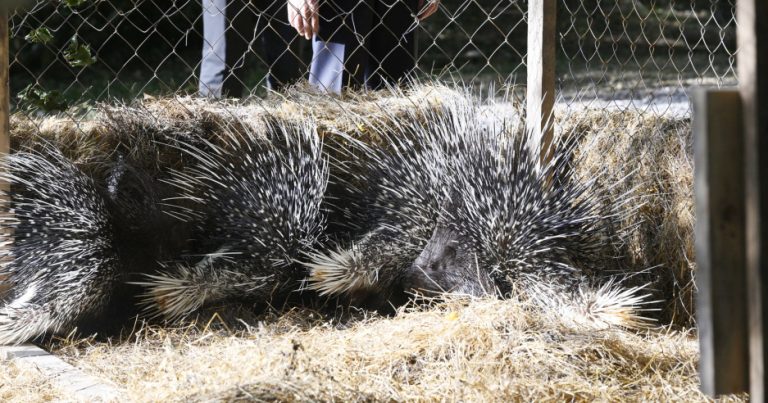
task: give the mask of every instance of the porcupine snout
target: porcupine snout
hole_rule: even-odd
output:
[[[436,228],[432,236],[422,251],[411,266],[407,270],[402,284],[406,290],[415,291],[423,293],[449,293],[479,296],[491,294],[493,289],[492,281],[485,271],[480,269],[474,262],[471,250],[465,247],[458,233],[447,226],[441,225]]]

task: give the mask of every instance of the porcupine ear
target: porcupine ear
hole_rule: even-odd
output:
[[[70,331],[79,319],[99,312],[106,304],[119,274],[119,266],[112,242],[112,230],[104,200],[95,187],[93,181],[51,145],[44,145],[41,150],[20,152],[6,156],[0,162],[0,179],[10,184],[12,192],[3,194],[10,202],[10,207],[0,217],[0,226],[13,230],[13,237],[8,246],[0,250],[0,285],[4,284],[9,289],[0,307],[0,344],[20,343],[48,333]]]

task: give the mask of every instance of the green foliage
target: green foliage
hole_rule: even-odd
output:
[[[31,31],[25,36],[25,40],[31,43],[43,44],[47,44],[54,39],[53,35],[48,28],[44,27],[40,27]]]
[[[19,93],[17,97],[21,108],[32,110],[40,110],[44,112],[64,111],[68,106],[61,93],[57,91],[46,91],[35,84],[30,84]]]
[[[87,2],[89,0],[62,0],[64,4],[71,8],[76,8],[81,6]]]
[[[88,67],[96,62],[96,58],[93,56],[89,45],[79,43],[77,36],[73,36],[70,41],[68,46],[64,53],[65,60],[73,67]]]

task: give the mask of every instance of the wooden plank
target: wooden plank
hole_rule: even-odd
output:
[[[550,160],[554,129],[552,125],[548,124],[553,116],[555,92],[556,16],[556,0],[530,0],[528,11],[527,66],[527,119],[528,129],[533,134],[532,141],[539,143],[534,145],[539,147],[541,161],[545,163]]]
[[[27,368],[38,371],[68,396],[60,396],[64,398],[73,398],[77,401],[92,402],[104,402],[121,401],[119,391],[115,387],[85,373],[38,347],[30,344],[15,346],[0,346],[0,362],[12,360],[18,365]]]
[[[9,78],[9,62],[10,58],[9,39],[9,26],[8,11],[4,7],[0,7],[0,156],[9,153],[10,143],[10,101]],[[6,208],[7,198],[3,197],[2,194],[7,194],[11,191],[8,183],[4,181],[0,181],[0,214],[9,214]],[[6,245],[12,238],[12,230],[9,228],[0,228],[0,245]],[[6,277],[0,273],[0,298],[9,291],[9,284],[4,281]]]
[[[768,211],[768,51],[768,27],[765,23],[768,18],[768,3],[763,0],[739,0],[736,4],[738,46],[737,63],[744,120],[745,150],[747,245],[747,270],[749,318],[750,366],[750,397],[752,401],[761,402],[766,400],[766,377],[765,364],[768,359],[768,348],[766,348],[766,335],[768,335],[768,275]]]
[[[694,108],[693,132],[694,136],[696,225],[697,301],[697,318],[701,356],[699,366],[702,391],[713,397],[724,394],[747,392],[749,387],[749,364],[746,285],[744,174],[741,102],[738,90],[720,90],[698,89],[691,92]]]
[[[9,78],[9,62],[10,58],[9,41],[9,30],[8,11],[0,8],[0,155],[9,153],[10,123],[10,101]],[[3,185],[2,189],[7,191],[7,185]]]

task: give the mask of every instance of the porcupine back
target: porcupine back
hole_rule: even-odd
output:
[[[70,330],[82,318],[99,313],[105,308],[115,284],[120,276],[121,267],[112,237],[112,227],[106,202],[92,180],[67,159],[52,145],[39,150],[13,153],[3,159],[0,179],[10,184],[11,193],[3,195],[10,200],[9,214],[0,215],[0,225],[13,231],[13,242],[2,248],[0,281],[9,287],[0,311],[0,344],[22,342],[44,334]]]
[[[230,300],[269,302],[273,297],[296,290],[305,271],[294,262],[315,246],[324,229],[325,221],[321,208],[327,181],[327,163],[321,151],[322,145],[312,122],[291,123],[266,116],[261,124],[252,125],[244,122],[235,130],[224,130],[218,140],[179,145],[182,152],[195,161],[183,169],[174,172],[169,183],[180,192],[179,200],[188,205],[176,209],[175,214],[183,219],[198,223],[195,251],[182,261],[171,262],[157,274],[147,276],[142,283],[147,289],[144,295],[144,303],[151,314],[172,319],[182,317],[203,306]]]

